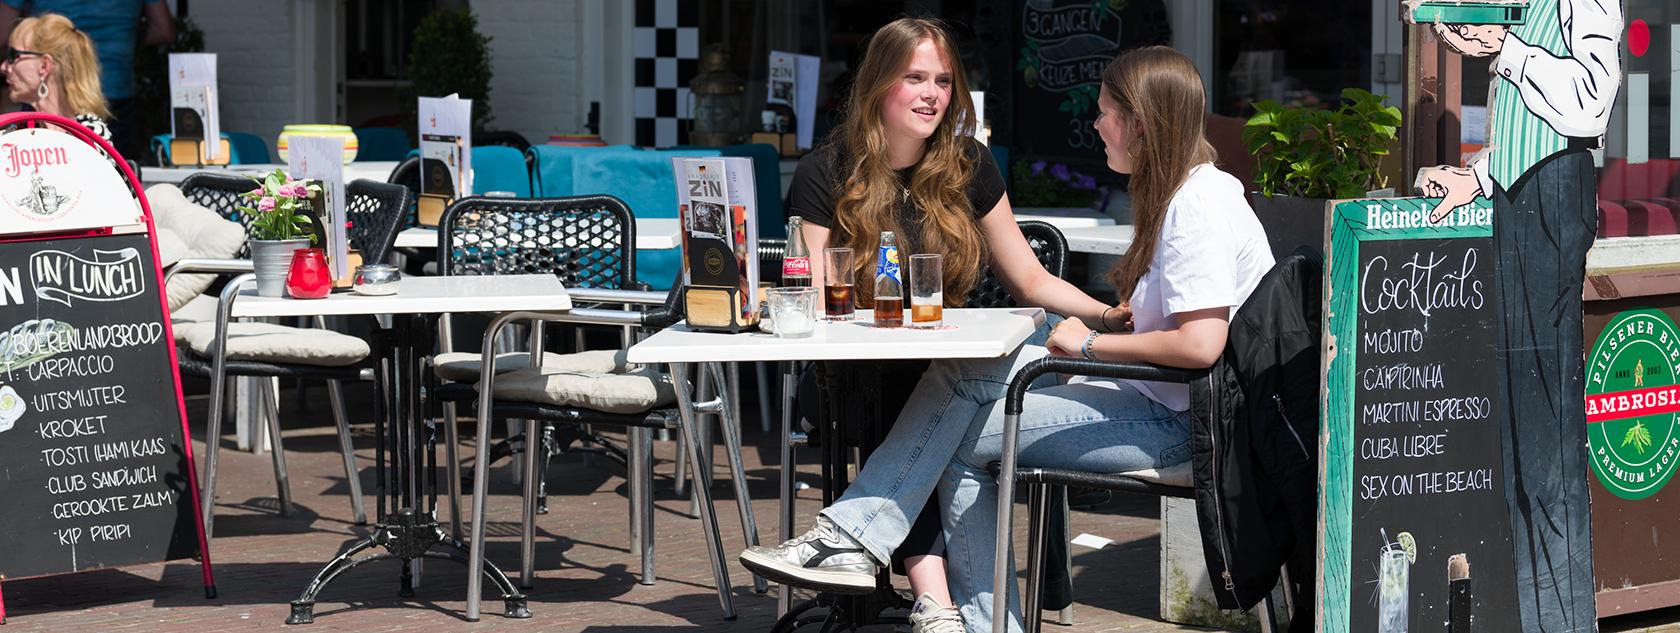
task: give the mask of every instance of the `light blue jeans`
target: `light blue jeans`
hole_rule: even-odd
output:
[[[915,517],[937,488],[940,494],[952,597],[971,632],[990,632],[996,523],[996,481],[985,467],[1000,458],[1004,397],[1010,377],[1027,364],[1047,355],[1045,347],[1028,345],[1003,358],[935,361],[921,379],[894,426],[841,498],[821,513],[854,537],[879,560],[884,562],[905,538]],[[1126,384],[1105,381],[1051,386],[1030,391],[1025,398],[1018,445],[1019,465],[1068,468],[1101,473],[1121,472],[1174,465],[1190,458],[1189,413],[1168,410]],[[1013,573],[1009,585],[1011,631],[1021,631],[1018,598]]]

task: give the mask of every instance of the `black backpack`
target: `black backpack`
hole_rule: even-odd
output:
[[[1204,553],[1220,608],[1250,609],[1278,583],[1279,571],[1287,562],[1297,598],[1295,620],[1312,625],[1310,593],[1314,583],[1320,366],[1322,254],[1304,246],[1272,267],[1231,320],[1226,348],[1202,384],[1192,386],[1193,465]]]

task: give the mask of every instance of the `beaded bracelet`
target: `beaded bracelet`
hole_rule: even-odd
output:
[[[1103,333],[1094,330],[1089,333],[1084,342],[1081,349],[1081,353],[1082,357],[1088,360],[1096,360],[1092,348],[1094,341]]]

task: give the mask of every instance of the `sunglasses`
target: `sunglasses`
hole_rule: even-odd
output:
[[[46,53],[24,50],[9,46],[7,46],[4,58],[5,63],[15,63],[25,56],[42,56]]]

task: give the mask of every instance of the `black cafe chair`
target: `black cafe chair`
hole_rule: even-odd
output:
[[[342,394],[342,381],[371,381],[375,378],[370,358],[349,366],[326,366],[303,363],[260,360],[234,360],[196,355],[188,346],[178,345],[180,374],[211,380],[209,455],[206,460],[204,514],[207,540],[213,531],[213,509],[216,468],[226,377],[233,376],[264,378],[288,378],[327,380],[330,405],[337,429],[356,523],[366,523],[359,476],[354,464],[354,455]],[[409,195],[400,187],[363,179],[346,184],[346,210],[352,224],[348,239],[372,262],[381,261],[393,245]],[[185,179],[180,188],[187,199],[248,227],[252,216],[237,211],[238,196],[254,187],[248,178],[221,174],[199,173]],[[290,513],[290,494],[276,412],[277,405],[264,389],[259,396],[268,409],[281,514]],[[168,274],[199,271],[225,273],[248,271],[249,262],[207,262],[207,268],[194,268],[201,263],[188,261],[169,269]],[[222,290],[222,304],[228,302],[238,285],[230,285]],[[325,320],[316,316],[315,328],[325,328]],[[300,335],[310,330],[300,328]]]
[[[616,197],[600,195],[562,198],[463,198],[446,210],[440,229],[440,275],[548,273],[557,275],[568,288],[637,289],[634,267],[635,222],[629,208]],[[679,419],[674,402],[631,412],[610,412],[581,405],[497,396],[491,400],[491,419],[537,420],[542,426],[534,451],[523,451],[536,456],[530,501],[523,531],[521,583],[530,584],[532,576],[532,514],[546,502],[545,476],[548,458],[559,451],[553,440],[556,425],[609,426],[626,429],[630,436],[629,465],[632,549],[642,555],[642,584],[652,584],[652,431],[679,429]],[[454,407],[479,399],[480,354],[438,356],[438,377],[448,381],[435,391],[443,403],[450,469],[452,526],[459,534],[459,462],[453,454],[458,443]],[[741,465],[739,436],[730,429],[736,422],[726,419],[723,425],[744,526],[754,545],[752,512]],[[660,304],[644,310],[636,320],[636,329],[659,330],[683,318],[679,290],[674,287]],[[498,354],[509,362],[496,366],[496,379],[531,366],[528,353]],[[726,570],[718,591],[727,613],[731,610]],[[564,362],[579,356],[543,353],[541,363]],[[512,439],[530,449],[534,442],[518,435]],[[534,332],[532,349],[541,349],[542,335]],[[713,512],[710,502],[703,503],[702,512]],[[653,373],[651,380],[667,379],[663,374]],[[495,453],[481,448],[490,460]],[[711,544],[721,552],[721,543]]]

